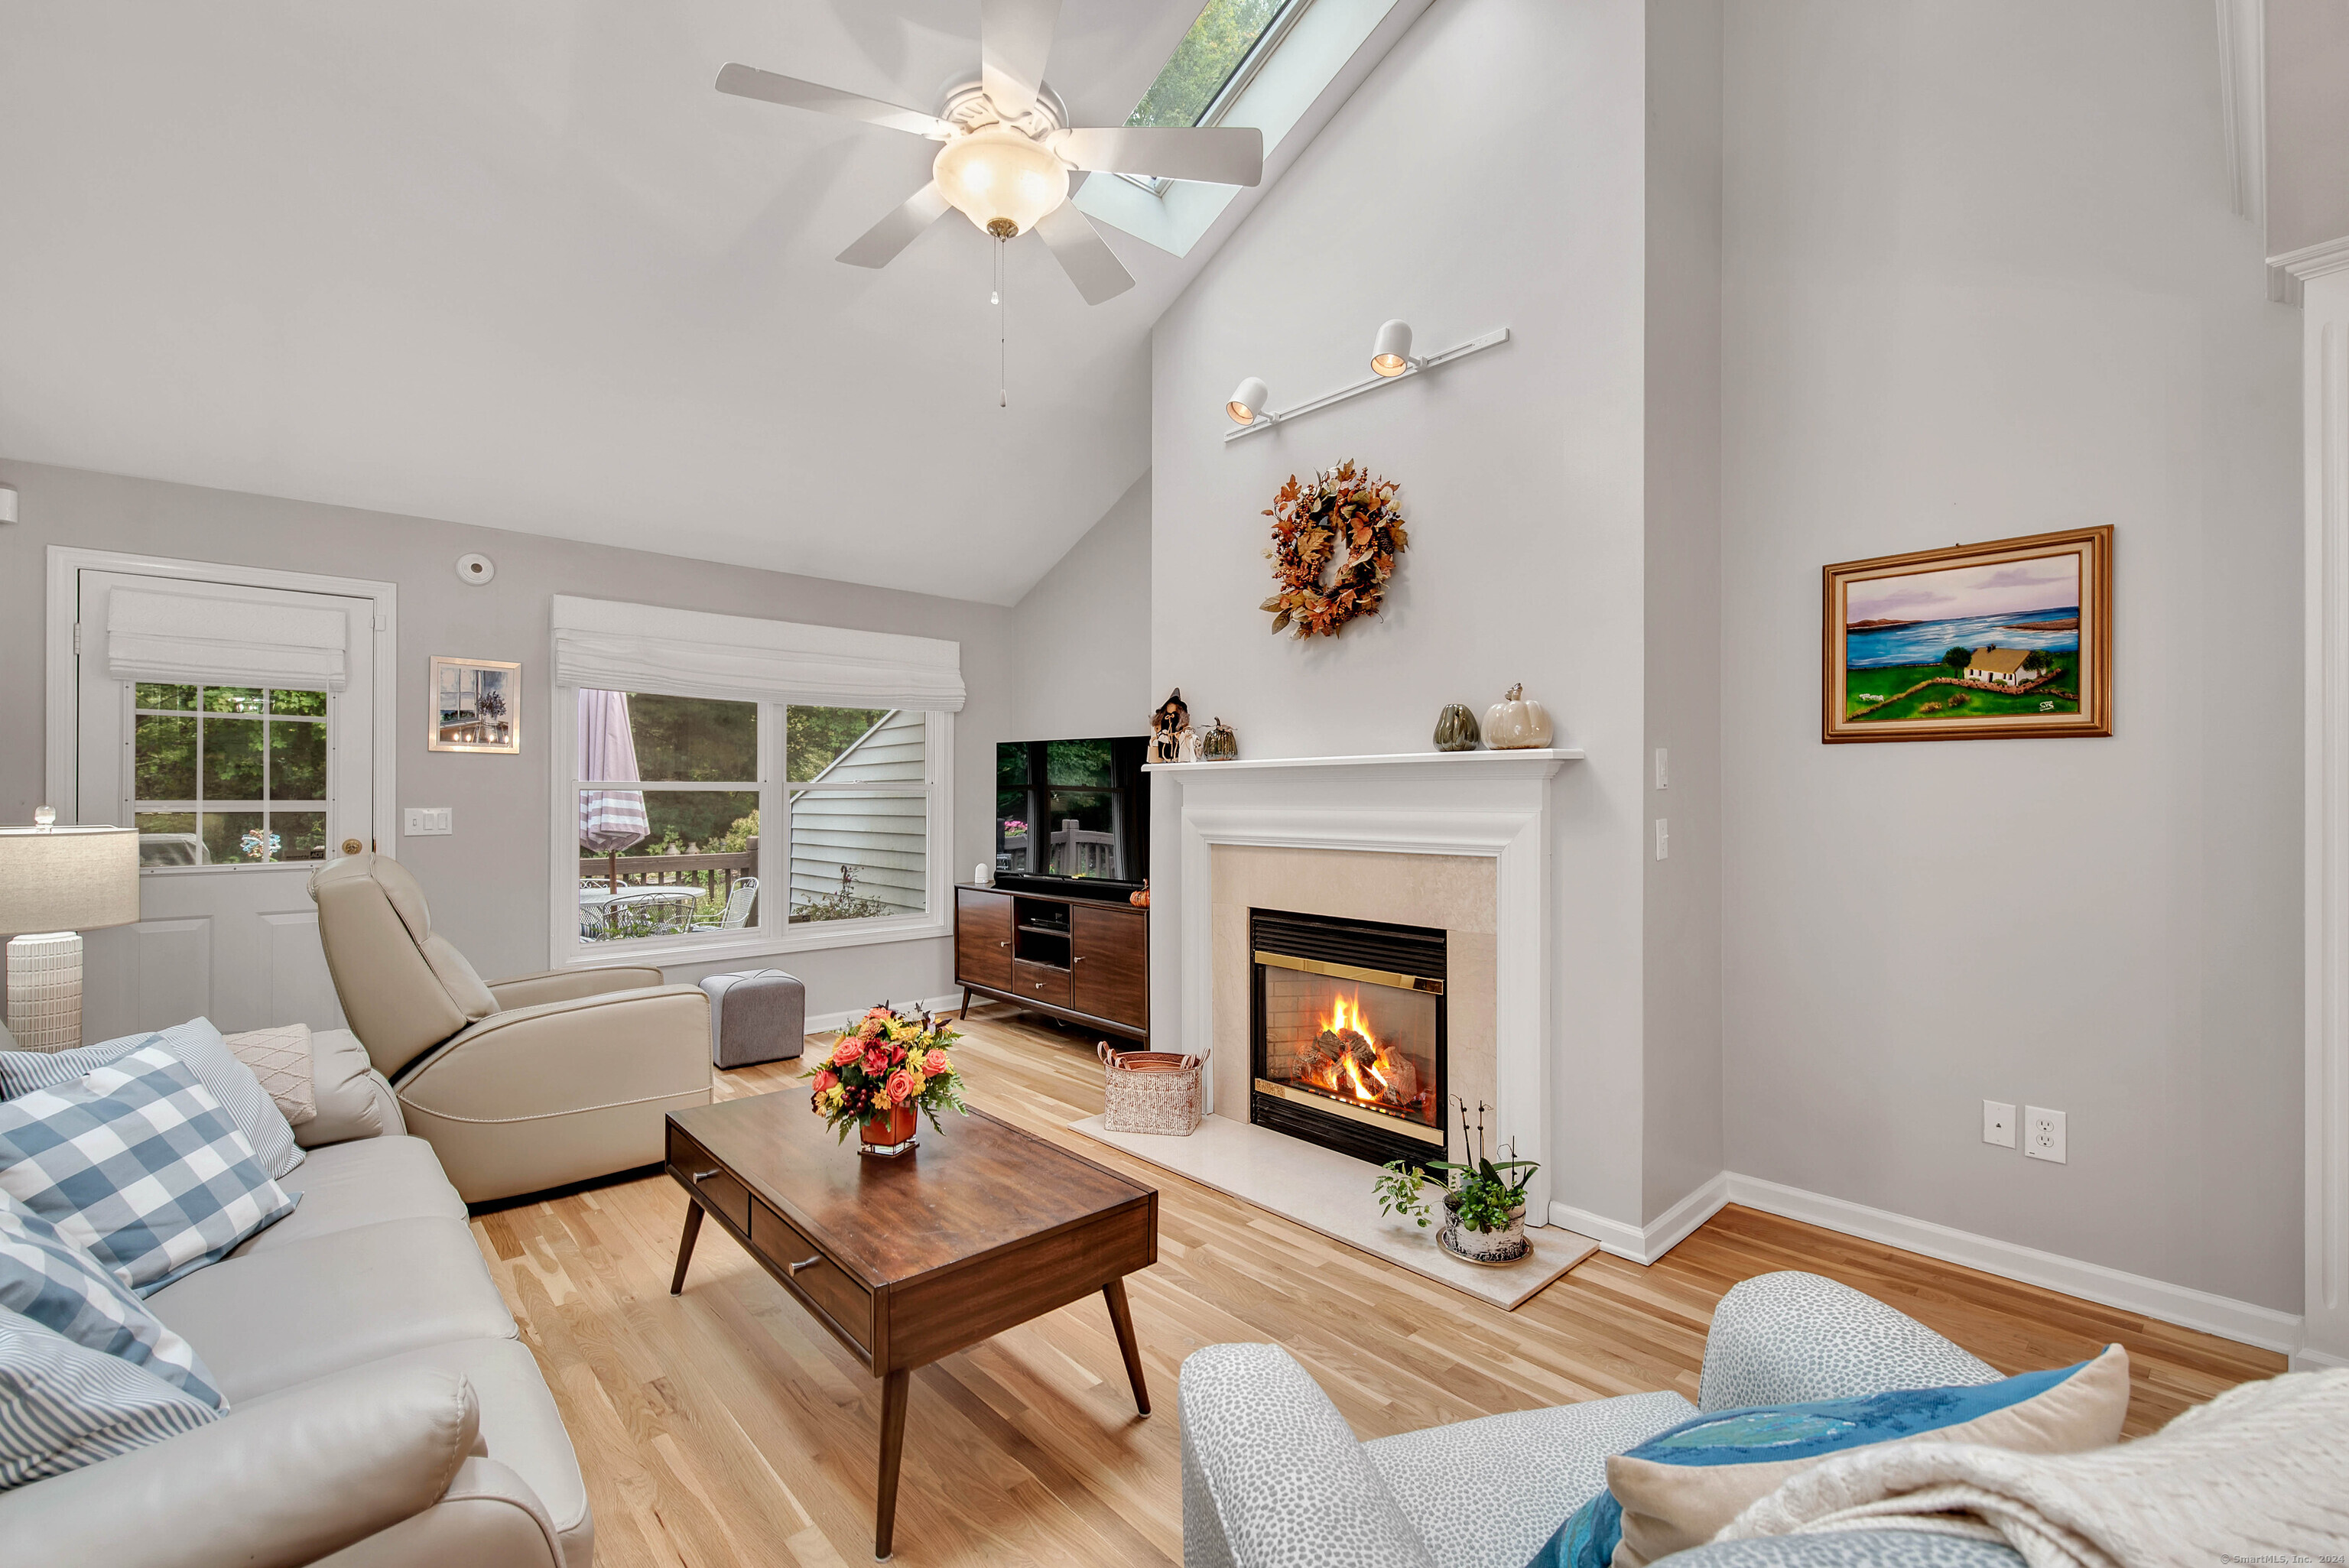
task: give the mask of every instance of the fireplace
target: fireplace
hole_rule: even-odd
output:
[[[1250,951],[1251,1122],[1375,1163],[1399,1160],[1420,1163],[1444,1158],[1447,1096],[1446,1024],[1446,934],[1436,929],[1262,909],[1249,910]]]

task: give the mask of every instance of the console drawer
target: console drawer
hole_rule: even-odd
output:
[[[686,1179],[689,1186],[740,1231],[750,1230],[750,1197],[746,1189],[696,1141],[671,1124],[667,1130],[667,1163]]]
[[[1019,998],[1040,1001],[1058,1006],[1068,1006],[1071,997],[1071,977],[1070,969],[1014,959],[1010,966],[1011,975],[1009,990]]]
[[[873,1345],[872,1298],[865,1287],[838,1266],[792,1223],[762,1202],[753,1198],[749,1233],[753,1249],[780,1272],[788,1284],[869,1355]]]

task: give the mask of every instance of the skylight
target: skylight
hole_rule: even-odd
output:
[[[1276,23],[1298,0],[1209,0],[1126,122],[1132,127],[1180,128],[1209,123],[1210,113]]]

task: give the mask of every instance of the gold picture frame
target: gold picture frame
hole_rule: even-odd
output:
[[[504,755],[517,755],[521,748],[521,663],[435,655],[430,660],[431,674],[428,690],[428,749],[435,751]]]
[[[1833,564],[1824,568],[1823,742],[1845,742],[2107,737],[2111,735],[2111,565],[2114,530],[2106,525]]]

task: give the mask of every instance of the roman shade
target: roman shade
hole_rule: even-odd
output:
[[[116,678],[176,683],[245,686],[337,692],[347,686],[347,614],[338,608],[116,588],[109,597],[106,656],[108,673]]]
[[[555,686],[734,700],[761,700],[809,705],[954,712],[963,707],[966,691],[959,669],[958,642],[556,595],[552,607]]]

